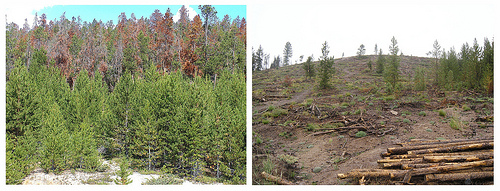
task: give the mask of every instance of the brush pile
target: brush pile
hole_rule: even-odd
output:
[[[357,178],[361,179],[360,184],[366,182],[365,178],[389,178],[392,184],[430,184],[444,182],[455,184],[471,184],[471,180],[482,179],[487,179],[492,180],[494,172],[493,169],[493,148],[494,146],[493,139],[473,140],[434,140],[412,139],[410,142],[398,143],[399,147],[387,148],[387,152],[380,154],[384,158],[377,161],[381,168],[379,169],[355,169],[345,174],[338,174],[338,179],[351,178]]]

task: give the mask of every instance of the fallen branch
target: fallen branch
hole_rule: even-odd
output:
[[[262,172],[261,174],[263,178],[269,181],[271,181],[281,185],[292,185],[294,184],[286,180],[279,177],[274,176],[269,174],[265,172]]]

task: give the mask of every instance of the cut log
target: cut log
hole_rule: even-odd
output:
[[[465,139],[447,140],[436,140],[418,139],[413,139],[408,142],[396,143],[397,145],[406,146],[413,146],[431,144],[436,144],[455,143],[462,142],[477,141],[485,141],[490,140],[488,141],[493,141],[493,139]]]
[[[386,157],[391,156],[391,153],[386,152],[382,152],[384,153],[381,153],[381,157]]]
[[[387,152],[395,154],[403,154],[409,151],[414,150],[418,150],[434,148],[447,147],[455,146],[459,145],[474,144],[484,143],[493,142],[490,140],[476,140],[478,141],[473,141],[459,142],[453,143],[437,144],[423,145],[409,146],[399,147],[387,148]]]
[[[417,163],[415,164],[403,164],[401,165],[401,169],[406,170],[417,168],[424,168],[440,166],[452,165],[461,164],[459,163]]]
[[[281,185],[291,185],[294,184],[286,180],[279,177],[274,176],[265,172],[262,172],[261,174],[263,178],[269,181],[271,181]]]
[[[374,177],[390,177],[392,172],[393,174],[399,170],[391,170],[377,169],[377,171],[364,171],[354,170],[349,172],[345,174],[339,174],[336,176],[340,179],[351,178],[360,178],[364,176],[373,178]]]
[[[413,169],[413,171],[412,176],[416,176],[420,175],[431,174],[446,172],[458,170],[470,169],[475,167],[492,166],[493,164],[493,159],[490,159],[486,160],[470,162],[466,162],[453,165],[440,166],[424,168]],[[401,171],[393,172],[390,174],[391,178],[400,178],[404,177],[404,176],[408,170],[399,170]]]
[[[413,155],[419,154],[434,153],[443,153],[450,152],[463,151],[470,150],[487,149],[491,149],[495,146],[493,142],[489,142],[487,143],[477,143],[473,144],[461,145],[445,147],[432,148],[426,149],[416,150],[412,150],[408,151],[408,154]]]
[[[425,176],[425,180],[429,182],[432,181],[453,181],[471,179],[472,179],[493,178],[494,174],[493,170],[488,172],[479,172],[461,173],[457,173],[437,174],[428,174]]]
[[[488,159],[492,159],[493,157],[493,153],[485,153],[483,154],[471,155],[451,156],[424,156],[424,160],[428,162],[435,162],[433,163],[442,162],[467,162],[483,160]]]
[[[380,165],[384,168],[401,168],[403,164],[417,164],[422,163],[425,161],[421,158],[417,158],[413,160],[411,160],[403,161],[391,163],[384,163]]]
[[[425,156],[456,156],[469,155],[484,154],[489,153],[493,153],[493,150],[486,150],[482,151],[472,151],[462,152],[444,153],[436,153],[418,154],[412,154],[394,155],[390,155],[390,153],[388,153],[389,155],[388,154],[389,159],[397,159],[416,158],[422,158]]]
[[[394,163],[406,161],[411,161],[420,160],[418,161],[422,162],[422,158],[408,158],[406,159],[383,159],[377,160],[377,163]]]

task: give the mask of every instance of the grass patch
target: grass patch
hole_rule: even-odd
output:
[[[267,159],[262,162],[263,171],[269,174],[272,174],[273,169],[275,168],[275,164],[274,163],[270,157],[269,155],[267,158]]]
[[[410,120],[405,118],[406,119],[403,119],[404,124],[405,123],[409,123],[408,124],[412,122]]]
[[[451,128],[456,130],[460,130],[465,127],[465,126],[462,121],[455,116],[453,116],[450,120],[449,124]]]

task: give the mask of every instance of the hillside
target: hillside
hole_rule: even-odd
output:
[[[429,85],[425,91],[413,91],[413,77],[416,67],[422,67],[430,71],[433,60],[429,58],[406,56],[401,56],[401,89],[394,94],[387,94],[382,76],[374,72],[376,65],[370,70],[367,65],[370,59],[375,63],[376,56],[366,56],[365,58],[349,57],[335,60],[334,65],[336,72],[330,82],[334,89],[318,90],[318,79],[306,79],[302,64],[261,71],[253,71],[252,105],[253,123],[252,146],[253,150],[252,165],[253,184],[275,184],[261,177],[261,172],[266,172],[290,181],[294,184],[358,184],[352,180],[338,180],[337,173],[344,173],[356,168],[376,168],[380,153],[395,143],[416,139],[484,139],[493,137],[493,125],[489,122],[475,122],[478,118],[493,115],[493,98],[483,97],[471,91],[444,91]],[[389,180],[368,180],[367,184],[393,184]],[[473,184],[492,184],[492,182],[482,180],[473,182]],[[344,126],[360,128],[340,130]],[[358,131],[365,131],[366,136]]]

